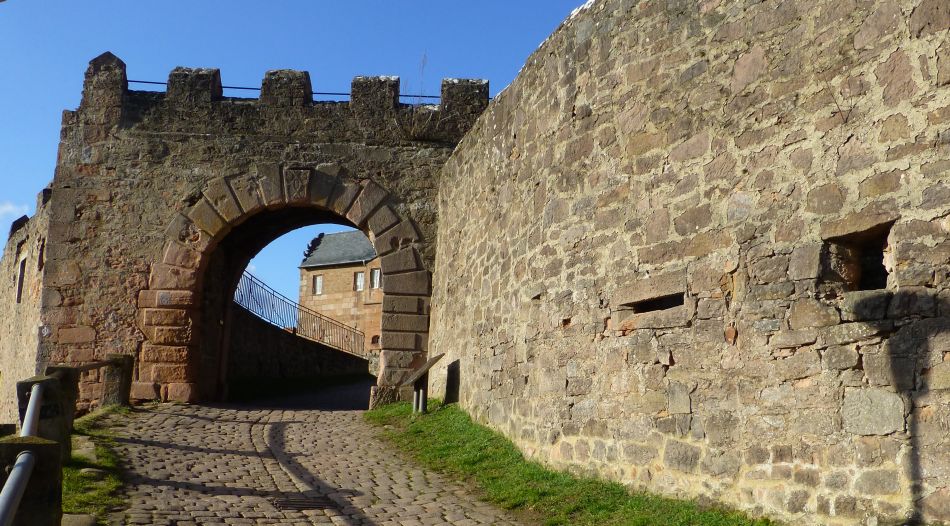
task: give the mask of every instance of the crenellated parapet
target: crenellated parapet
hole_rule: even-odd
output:
[[[224,97],[219,69],[177,67],[169,73],[166,93],[129,90],[125,63],[108,52],[92,60],[86,73],[82,102],[79,111],[79,122],[92,128],[83,135],[92,142],[106,138],[112,129],[130,129],[147,132],[152,129],[164,132],[233,134],[262,133],[289,136],[305,136],[315,140],[381,143],[422,142],[457,143],[489,103],[488,82],[483,80],[443,79],[440,105],[400,103],[400,82],[398,77],[357,77],[352,80],[349,102],[315,101],[309,72],[290,70],[275,70],[265,73],[258,99]]]

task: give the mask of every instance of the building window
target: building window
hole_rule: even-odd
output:
[[[22,295],[24,284],[25,273],[27,260],[25,258],[20,261],[19,266],[17,278],[16,303],[21,303],[22,299]]]
[[[354,275],[354,291],[363,291],[365,287],[365,272],[356,272]]]
[[[312,295],[323,295],[323,275],[315,275],[312,279]]]
[[[371,269],[370,274],[371,283],[370,285],[372,289],[381,289],[381,269],[376,269]]]
[[[374,345],[378,345],[380,341],[380,336],[378,335],[373,335],[371,338],[371,344]]]

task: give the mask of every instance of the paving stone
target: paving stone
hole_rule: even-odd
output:
[[[236,525],[391,524],[518,524],[512,516],[478,500],[463,486],[436,473],[418,468],[376,436],[376,429],[364,422],[361,411],[334,411],[314,409],[281,409],[244,406],[217,406],[154,404],[128,415],[112,415],[108,421],[117,434],[116,444],[127,472],[129,508],[111,519],[116,524]],[[279,509],[273,500],[306,498],[333,503],[331,507],[303,510]]]

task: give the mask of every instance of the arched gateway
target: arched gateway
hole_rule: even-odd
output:
[[[227,310],[241,270],[259,249],[289,230],[323,221],[350,225],[365,232],[381,255],[384,293],[380,363],[375,399],[398,397],[397,384],[426,358],[430,288],[436,226],[437,175],[460,139],[488,103],[486,82],[444,80],[440,106],[399,104],[399,78],[361,76],[353,80],[350,102],[313,102],[309,73],[285,70],[266,73],[258,100],[223,97],[219,70],[177,68],[169,75],[166,93],[129,91],[124,62],[107,52],[89,63],[80,109],[65,112],[56,174],[31,223],[49,222],[48,230],[34,226],[22,230],[43,239],[45,263],[40,271],[37,370],[49,363],[83,363],[119,351],[137,356],[133,398],[192,401],[219,396],[226,359]],[[95,399],[98,378],[88,377],[81,386],[83,399]]]

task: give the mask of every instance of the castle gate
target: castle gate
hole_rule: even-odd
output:
[[[435,193],[442,164],[488,102],[488,85],[482,81],[444,80],[440,105],[400,105],[398,77],[355,77],[349,102],[313,102],[309,73],[285,70],[266,73],[258,100],[223,97],[219,70],[175,68],[169,75],[166,92],[129,91],[124,62],[107,52],[89,63],[79,110],[65,112],[56,171],[50,188],[41,193],[36,216],[22,226],[12,234],[7,249],[29,235],[42,244],[36,287],[27,291],[26,306],[40,322],[35,336],[37,371],[49,363],[84,363],[119,351],[137,356],[133,398],[190,401],[216,398],[221,392],[227,313],[240,274],[256,252],[283,233],[310,224],[331,222],[357,227],[372,240],[382,260],[384,303],[377,396],[393,398],[403,377],[426,359],[430,286],[436,226]],[[96,398],[97,377],[83,379],[81,398]]]

